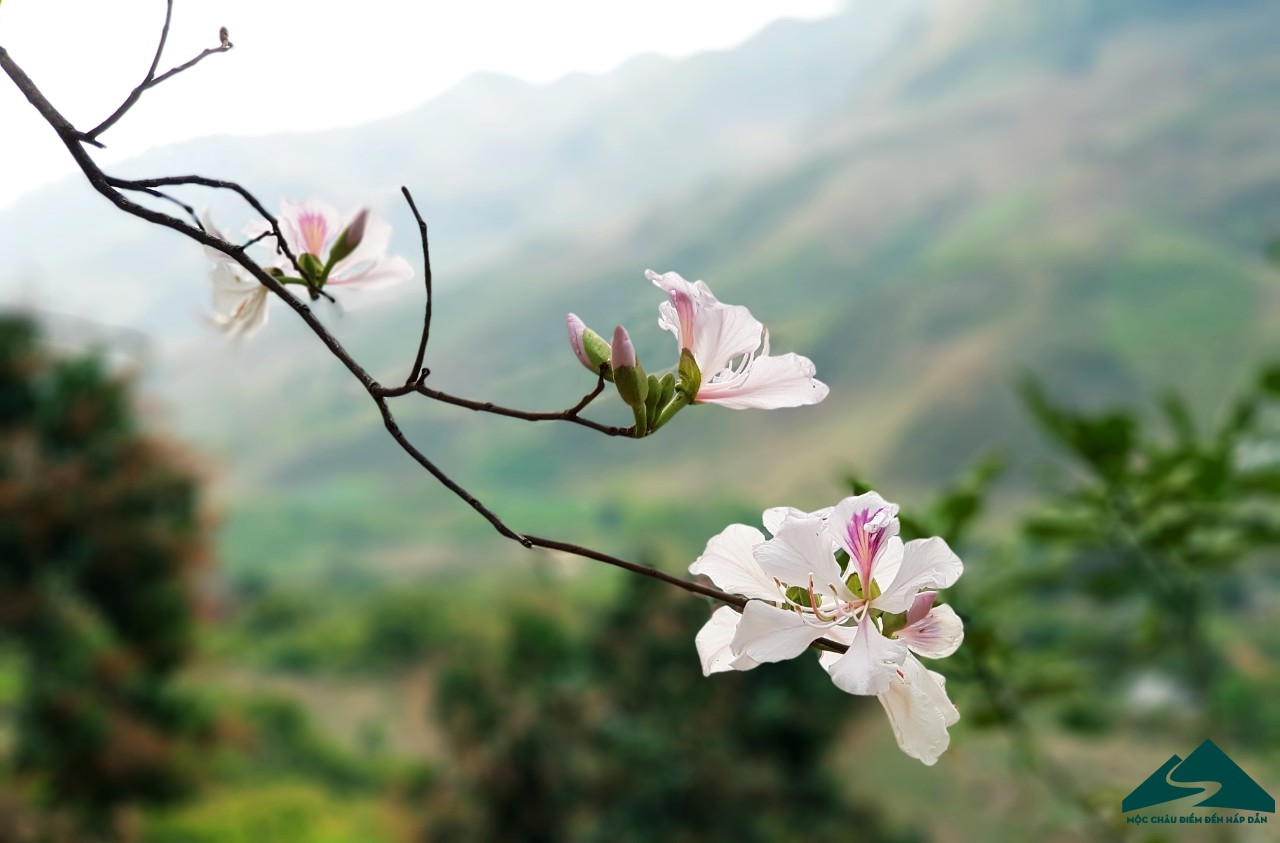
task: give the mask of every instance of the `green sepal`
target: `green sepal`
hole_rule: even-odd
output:
[[[637,362],[636,366],[624,366],[615,368],[613,372],[615,385],[620,396],[626,404],[634,409],[643,408],[648,393],[648,378],[641,365]]]
[[[690,350],[683,348],[677,370],[679,378],[676,389],[686,397],[686,403],[692,403],[696,397],[701,385],[701,372]]]
[[[889,636],[904,628],[907,624],[907,614],[905,611],[897,614],[885,614],[881,615],[882,627],[882,632],[885,636]],[[874,582],[873,580],[873,591],[874,589]]]
[[[786,591],[786,597],[795,604],[808,608],[812,608],[809,590],[799,586],[789,586]]]
[[[634,438],[642,438],[647,435],[650,431],[645,405],[642,403],[632,408],[634,420],[634,430],[633,434]]]
[[[680,410],[689,403],[688,397],[677,391],[676,393],[668,403],[659,410],[658,416],[653,423],[650,428],[651,433],[657,430],[667,423]]]
[[[605,366],[604,373],[605,380],[614,381],[614,375],[611,364],[611,356],[612,352],[610,344],[599,335],[589,328],[585,328],[582,337],[582,343],[584,352],[598,372],[601,366]]]
[[[326,268],[315,255],[303,252],[298,259],[298,265],[308,286],[322,287],[327,276]]]
[[[656,406],[658,411],[664,409],[671,401],[675,392],[675,376],[672,372],[668,372],[659,380],[660,392]]]
[[[645,401],[645,429],[646,433],[654,420],[655,420],[661,394],[661,383],[655,374],[649,374],[647,380],[647,393]]]

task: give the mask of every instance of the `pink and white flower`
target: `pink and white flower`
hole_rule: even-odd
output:
[[[360,209],[344,221],[332,206],[314,199],[303,202],[283,200],[278,217],[279,226],[287,245],[295,256],[311,255],[323,266],[336,255],[329,266],[324,286],[343,286],[351,288],[371,289],[410,279],[415,275],[412,266],[401,256],[385,256],[391,240],[391,225],[371,217],[367,209]],[[295,272],[284,255],[278,255],[274,264],[288,274]],[[275,238],[267,238],[269,244]]]
[[[691,353],[703,376],[694,403],[709,403],[737,409],[791,407],[818,403],[828,395],[828,386],[814,378],[815,368],[810,359],[791,353],[779,356],[770,356],[768,332],[744,307],[724,304],[718,301],[703,281],[689,282],[675,272],[660,274],[646,269],[646,277],[667,293],[670,301],[660,304],[659,326],[675,334],[682,350]]]
[[[761,664],[796,657],[821,637],[847,646],[846,653],[823,652],[819,659],[837,686],[852,694],[878,696],[888,713],[902,750],[928,764],[934,763],[950,741],[946,729],[959,717],[943,690],[940,676],[927,670],[912,654],[939,659],[953,654],[963,639],[962,621],[949,606],[936,605],[937,589],[951,586],[962,573],[962,563],[940,538],[901,542],[896,507],[872,492],[844,499],[833,508],[810,513],[784,507],[765,511],[765,524],[774,537],[769,539],[752,526],[732,525],[711,540],[689,571],[709,577],[720,589],[749,599],[741,614],[726,606],[716,611],[695,640],[705,673],[750,669]],[[836,555],[843,550],[849,561],[842,566]]]

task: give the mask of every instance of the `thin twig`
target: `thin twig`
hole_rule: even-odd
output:
[[[417,384],[422,382],[430,372],[423,367],[432,319],[433,296],[432,285],[432,273],[430,261],[427,224],[419,211],[407,186],[402,186],[401,190],[418,225],[422,249],[425,291],[424,322],[416,357],[405,384]]]
[[[206,49],[192,59],[156,77],[156,71],[166,44],[172,15],[173,0],[166,0],[166,9],[164,22],[158,44],[151,64],[143,81],[133,89],[123,103],[102,122],[87,132],[79,133],[79,140],[100,148],[104,146],[98,139],[100,135],[122,118],[137,102],[146,90],[190,68],[210,55],[228,51],[232,46],[229,41],[223,41],[219,46]]]
[[[417,393],[434,400],[479,412],[489,413],[529,421],[566,421],[586,427],[609,436],[633,437],[635,428],[605,425],[579,416],[580,412],[604,390],[604,377],[601,373],[595,388],[572,407],[561,411],[534,412],[505,407],[488,401],[478,401],[459,397],[431,388],[419,383],[412,383],[393,388],[379,387],[379,395],[389,398],[398,397],[411,393]]]
[[[274,233],[270,230],[266,230],[242,244],[239,248],[246,249],[268,237],[274,236]]]
[[[102,174],[108,185],[121,189],[136,190],[166,186],[188,186],[192,185],[232,191],[246,201],[270,226],[270,234],[275,237],[277,250],[286,257],[299,277],[303,274],[298,264],[297,258],[290,249],[281,231],[278,220],[250,191],[235,182],[194,175],[177,176],[145,179],[123,179]]]
[[[168,201],[184,209],[191,218],[196,226],[204,231],[204,225],[200,220],[193,207],[181,201],[176,198],[154,188],[141,187],[139,188],[133,188],[148,195]]]

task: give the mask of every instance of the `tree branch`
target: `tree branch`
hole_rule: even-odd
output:
[[[199,185],[235,191],[269,222],[279,246],[293,261],[275,219],[250,192],[236,183],[192,176],[129,180],[108,176],[87,153],[82,144],[92,142],[60,114],[4,48],[0,46],[0,66],[57,134],[94,189],[126,213],[178,232],[199,243],[223,253],[293,309],[327,349],[360,382],[377,407],[388,432],[400,447],[434,478],[486,519],[498,533],[528,548],[538,547],[567,553],[618,567],[730,605],[741,611],[747,599],[575,544],[552,539],[522,535],[508,527],[497,515],[446,474],[405,437],[385,399],[417,391],[429,398],[475,410],[530,420],[566,420],[612,435],[630,435],[630,428],[611,428],[577,416],[604,388],[603,370],[595,388],[569,410],[552,413],[529,413],[451,396],[414,382],[391,390],[378,383],[325,327],[307,304],[289,293],[284,286],[248,256],[245,248],[225,241],[194,225],[129,200],[121,190],[153,191],[156,187],[174,185]],[[834,652],[845,652],[847,646],[821,638],[810,646]],[[428,313],[415,369],[420,369],[430,317],[428,296]],[[406,189],[405,194],[420,225],[426,259],[425,227]]]
[[[595,388],[572,407],[562,411],[534,412],[505,407],[488,401],[478,401],[459,397],[416,383],[393,388],[380,388],[378,393],[384,397],[398,397],[411,393],[417,393],[434,400],[476,411],[529,421],[566,421],[592,429],[609,436],[633,437],[634,427],[609,426],[580,417],[579,413],[603,391],[605,382],[603,372],[599,377]]]
[[[424,323],[416,356],[405,385],[421,383],[429,373],[429,369],[423,368],[432,318],[433,297],[432,288],[432,272],[430,262],[427,225],[420,213],[407,186],[402,186],[401,190],[418,225],[423,256],[424,283],[425,289]]]
[[[206,49],[192,59],[156,77],[156,72],[166,44],[172,16],[173,0],[166,0],[166,9],[164,22],[154,57],[143,81],[133,89],[123,103],[103,121],[88,132],[78,133],[78,139],[100,148],[104,146],[98,139],[100,135],[122,118],[137,102],[146,90],[192,67],[210,55],[227,51],[233,46],[225,37],[225,27],[222,31],[219,46]]]

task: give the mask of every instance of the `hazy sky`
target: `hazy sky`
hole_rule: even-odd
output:
[[[235,48],[148,92],[130,114],[101,138],[109,147],[97,156],[108,163],[159,145],[215,133],[266,133],[350,125],[408,110],[477,70],[496,71],[543,83],[572,71],[603,72],[644,51],[676,57],[737,44],[779,16],[816,17],[834,12],[841,0],[541,0],[535,3],[516,0],[364,0],[358,3],[327,0],[177,0],[162,71],[217,43],[218,26],[227,26]],[[146,73],[163,18],[164,0],[0,0],[0,43],[74,124],[87,129],[109,114]],[[75,170],[67,154],[6,77],[0,76],[0,209],[21,194]]]

